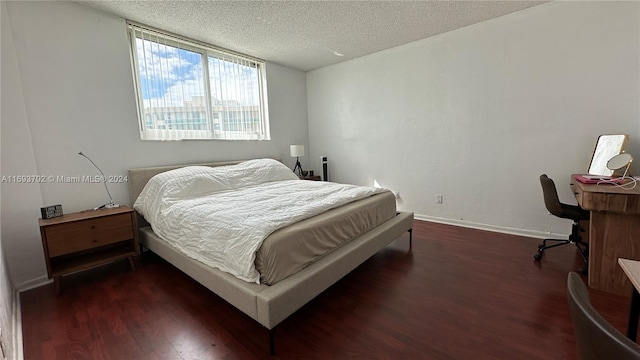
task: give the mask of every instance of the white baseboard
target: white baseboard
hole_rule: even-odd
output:
[[[46,276],[42,276],[38,278],[24,282],[15,287],[15,299],[13,309],[13,314],[12,319],[14,332],[13,333],[13,360],[24,360],[23,346],[21,306],[20,293],[24,291],[38,287],[52,282],[53,281]]]
[[[21,360],[24,358],[23,351],[22,323],[21,318],[21,312],[20,293],[17,291],[15,291],[15,297],[14,301],[12,318],[13,326],[13,337],[12,341],[13,345],[13,360]]]
[[[19,292],[22,292],[51,283],[53,280],[48,278],[45,274],[43,276],[30,280],[24,282],[17,285],[15,289]]]
[[[563,234],[520,229],[484,224],[467,221],[463,220],[449,219],[430,216],[417,214],[414,214],[414,218],[417,220],[427,221],[445,224],[470,228],[501,233],[526,237],[537,238],[541,239],[548,238],[559,238],[561,239],[568,238],[569,234]]]

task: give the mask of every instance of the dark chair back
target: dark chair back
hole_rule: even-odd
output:
[[[580,276],[574,272],[570,272],[568,276],[567,285],[567,293],[570,311],[574,326],[579,360],[588,360],[611,359],[621,360],[632,359],[640,359],[640,346],[626,337],[603,318],[593,307],[590,300],[588,291]]]
[[[552,214],[558,217],[565,217],[564,211],[561,203],[559,199],[555,185],[553,180],[549,178],[546,174],[540,175],[540,181],[542,188],[545,205],[548,211]]]

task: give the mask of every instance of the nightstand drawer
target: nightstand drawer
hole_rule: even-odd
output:
[[[45,228],[49,256],[52,257],[63,255],[131,239],[134,238],[133,230],[130,213],[121,214],[89,219],[51,226]]]

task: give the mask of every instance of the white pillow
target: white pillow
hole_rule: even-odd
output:
[[[173,201],[208,195],[222,191],[226,191],[273,181],[300,180],[288,167],[278,161],[271,159],[257,159],[247,161],[234,165],[216,167],[198,166],[190,166],[164,172],[156,175],[149,180],[134,203],[134,208],[149,221],[148,213],[154,209],[158,209],[161,202]]]

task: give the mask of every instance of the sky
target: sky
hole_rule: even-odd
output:
[[[182,106],[194,96],[204,96],[205,92],[203,60],[200,53],[138,38],[136,40],[142,95],[145,106]],[[243,105],[259,105],[258,76],[256,68],[208,56],[209,83],[212,95],[215,99],[223,101],[233,100],[238,101]]]

